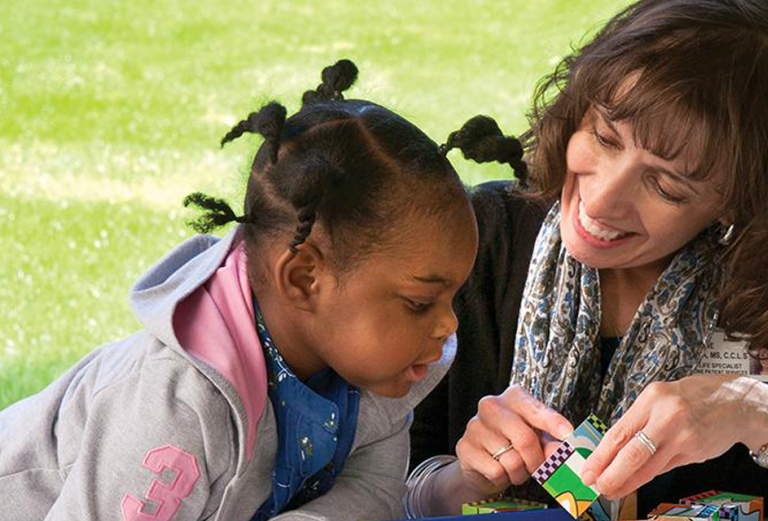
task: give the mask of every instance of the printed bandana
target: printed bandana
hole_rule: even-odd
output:
[[[678,252],[638,309],[631,325],[623,337],[601,383],[598,375],[600,370],[599,332],[601,319],[598,271],[581,263],[569,255],[561,241],[560,228],[561,213],[559,201],[550,210],[537,237],[525,286],[516,335],[515,353],[510,383],[522,385],[535,397],[559,411],[573,423],[578,425],[591,411],[611,425],[624,414],[645,387],[653,381],[674,381],[693,373],[711,336],[717,317],[716,297],[720,273],[716,259],[718,244],[717,226],[706,230]]]

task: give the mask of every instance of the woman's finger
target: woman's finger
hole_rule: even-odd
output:
[[[529,394],[528,391],[520,386],[515,385],[510,387],[503,393],[502,397],[511,409],[525,419],[528,424],[536,429],[546,432],[561,440],[568,436],[573,432],[574,428],[570,422],[563,416]]]
[[[507,474],[510,483],[514,485],[519,485],[527,481],[531,473],[527,470],[526,465],[520,453],[513,449],[499,456],[497,461],[504,469]]]
[[[497,460],[493,458],[493,454],[509,443],[508,439],[494,427],[488,424],[478,413],[468,424],[464,435],[457,444],[456,451],[463,469],[473,469],[480,473],[493,483],[498,485],[505,484],[507,475],[517,475],[518,469],[511,466],[507,468]],[[524,468],[524,464],[521,460],[517,466]],[[485,404],[482,409],[488,409]],[[513,463],[508,460],[509,465]]]
[[[638,443],[643,443],[638,439],[634,439],[622,449],[614,460],[597,480],[596,487],[604,497],[611,499],[624,497],[662,473],[674,455],[674,451],[668,448],[652,454],[645,446],[638,446]],[[634,465],[634,457],[643,462],[633,471],[626,470]],[[638,452],[633,454],[634,450]]]
[[[499,432],[507,442],[511,442],[516,452],[520,457],[528,474],[532,473],[544,462],[544,455],[539,434],[527,423],[526,419],[517,414],[505,406],[505,402],[499,401],[489,401],[480,404],[478,415],[491,431]],[[506,467],[510,475],[514,475],[518,469]],[[489,452],[494,455],[495,450],[491,445]],[[498,445],[497,449],[504,445]]]
[[[581,477],[585,485],[591,486],[600,478],[603,473],[614,460],[622,449],[634,439],[635,434],[645,426],[648,420],[650,408],[646,406],[646,392],[643,392],[627,411],[608,431],[592,454],[586,460]],[[636,458],[636,463],[646,463],[642,456],[648,456],[647,449],[645,454],[638,450],[643,446],[636,446],[625,458]],[[632,471],[637,470],[636,466]]]
[[[547,459],[562,445],[562,441],[557,439],[545,432],[542,432],[541,436],[545,459]]]
[[[490,483],[498,490],[505,488],[509,483],[508,475],[506,469],[490,456],[486,448],[482,445],[465,442],[463,437],[457,444],[456,448],[456,452],[462,471],[466,475],[470,475],[474,473],[479,474]]]

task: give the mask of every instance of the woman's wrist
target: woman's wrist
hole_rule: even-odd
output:
[[[480,490],[474,487],[465,478],[461,468],[460,462],[457,460],[443,467],[432,475],[424,491],[424,503],[429,509],[428,515],[435,516],[459,515],[463,504],[482,500],[494,495],[486,490]]]
[[[435,496],[433,490],[436,476],[441,469],[452,464],[458,459],[454,456],[446,455],[438,455],[427,459],[418,465],[410,474],[406,482],[407,489],[403,501],[404,510],[408,519],[434,516],[432,504],[441,498]]]
[[[742,431],[742,438],[740,441],[750,449],[753,453],[757,453],[765,444],[768,444],[768,384],[753,379],[748,377],[743,377],[734,382],[744,386],[745,390],[744,399],[744,408],[743,413],[746,421],[740,423],[747,426]]]

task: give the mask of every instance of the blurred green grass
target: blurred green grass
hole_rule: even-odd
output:
[[[347,56],[360,66],[360,80],[348,95],[377,101],[409,118],[439,142],[475,113],[493,114],[507,133],[518,134],[526,128],[524,116],[536,81],[626,2],[603,0],[472,0],[453,2],[395,0],[388,2],[238,0],[229,2],[74,0],[4,0],[0,6],[0,363],[0,409],[40,389],[95,346],[126,335],[139,327],[130,312],[126,293],[137,276],[177,242],[191,235],[179,203],[185,194],[200,189],[240,202],[256,138],[239,140],[220,152],[216,143],[232,124],[268,99],[278,99],[295,111],[302,92],[318,84],[321,67]],[[468,184],[510,176],[505,168],[471,164],[452,154],[454,164]]]

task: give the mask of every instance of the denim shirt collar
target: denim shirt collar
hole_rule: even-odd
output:
[[[254,296],[253,300],[257,330],[264,351],[268,380],[268,395],[275,412],[278,435],[278,446],[272,478],[272,494],[258,510],[251,521],[259,521],[267,519],[285,510],[291,510],[326,493],[332,487],[336,477],[343,468],[355,437],[359,404],[359,389],[350,385],[330,368],[323,369],[303,382],[294,374],[280,354],[266,327]]]

